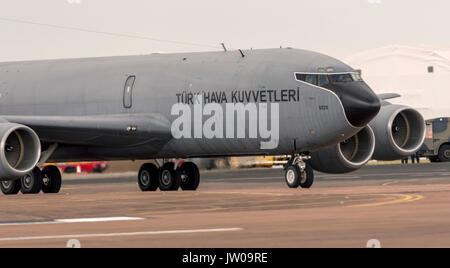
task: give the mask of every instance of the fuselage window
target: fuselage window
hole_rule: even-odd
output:
[[[132,106],[132,94],[134,85],[136,78],[136,76],[129,76],[126,81],[124,91],[124,96],[123,102],[124,108],[131,108]]]

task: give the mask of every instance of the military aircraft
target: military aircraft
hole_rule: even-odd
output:
[[[310,51],[283,48],[274,49],[175,54],[19,62],[0,63],[0,175],[2,192],[11,195],[20,191],[25,194],[59,193],[61,185],[61,174],[56,166],[42,166],[47,162],[129,160],[148,159],[157,161],[141,166],[137,180],[141,191],[157,191],[196,190],[200,181],[199,169],[194,163],[169,159],[201,158],[229,156],[292,155],[285,169],[286,184],[292,188],[310,188],[314,182],[314,170],[332,173],[349,172],[360,168],[371,159],[396,159],[414,153],[422,144],[425,134],[424,120],[415,109],[390,104],[386,100],[397,96],[393,94],[377,96],[362,79],[358,71],[331,57]]]

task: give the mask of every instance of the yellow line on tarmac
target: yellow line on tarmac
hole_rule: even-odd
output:
[[[202,194],[217,194],[236,195],[243,195],[250,196],[248,195],[257,196],[273,196],[277,197],[292,196],[296,196],[296,194],[294,193],[290,194],[278,193],[260,192],[235,192],[231,191],[229,192],[202,192]]]
[[[393,184],[398,183],[398,181],[390,181],[392,182],[388,182],[381,185],[381,186],[385,187]]]
[[[416,194],[387,194],[387,196],[391,196],[396,198],[397,199],[392,201],[373,203],[350,206],[355,208],[368,207],[374,207],[390,205],[405,203],[418,201],[423,199],[424,198],[422,195]]]
[[[60,190],[73,190],[78,189],[80,188],[74,187],[64,187]]]

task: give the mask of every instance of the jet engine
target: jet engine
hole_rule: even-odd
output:
[[[22,125],[10,123],[0,123],[0,181],[7,180],[17,179],[24,176],[34,168],[40,159],[41,149],[40,141],[36,133],[29,127]]]
[[[357,134],[349,139],[337,145],[311,154],[311,159],[308,163],[316,170],[322,172],[335,174],[352,172],[364,166],[371,158],[375,149],[375,138],[373,130],[370,126],[367,126]]]
[[[385,103],[378,115],[369,125],[373,128],[376,139],[376,144],[373,159],[386,161],[395,160],[415,154],[422,147],[425,137],[425,122],[423,117],[417,110],[404,106]]]

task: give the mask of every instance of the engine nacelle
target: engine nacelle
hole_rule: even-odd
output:
[[[311,154],[311,159],[308,163],[316,170],[321,172],[335,174],[346,173],[354,171],[365,165],[371,158],[375,149],[375,138],[373,130],[368,126],[367,126],[353,137],[337,145]]]
[[[22,125],[10,123],[0,123],[0,181],[16,179],[24,176],[34,168],[40,159],[41,149],[40,141],[36,133],[29,127]]]
[[[414,154],[422,147],[425,137],[425,122],[423,116],[416,110],[405,106],[388,104],[383,106],[377,117],[369,124],[375,132],[376,144],[373,159],[387,161],[400,159]]]

